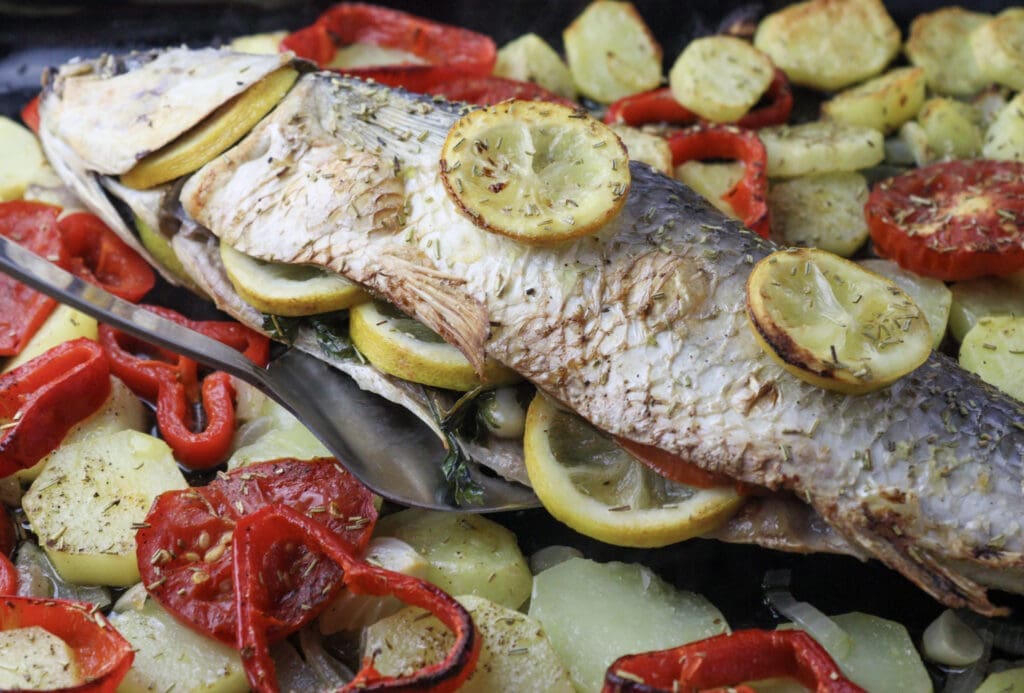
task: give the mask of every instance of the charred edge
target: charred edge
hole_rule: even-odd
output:
[[[828,367],[807,350],[797,344],[790,335],[773,323],[769,327],[765,325],[755,317],[748,302],[746,310],[750,322],[762,338],[776,353],[786,363],[823,378],[834,379],[836,374],[835,369]]]

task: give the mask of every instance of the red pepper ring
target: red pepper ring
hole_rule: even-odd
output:
[[[354,679],[339,691],[429,690],[438,693],[458,690],[474,669],[480,653],[481,642],[469,613],[454,599],[435,586],[422,580],[376,567],[353,556],[349,547],[327,528],[289,507],[275,505],[265,507],[239,520],[233,535],[235,598],[238,627],[238,640],[249,683],[256,692],[278,691],[274,664],[269,654],[268,631],[276,625],[266,614],[271,610],[261,568],[264,558],[278,542],[300,541],[317,550],[342,568],[344,585],[356,594],[393,595],[410,605],[421,607],[432,613],[455,634],[455,639],[447,658],[407,676],[384,677],[372,667],[372,660],[366,660]]]
[[[753,131],[725,125],[701,125],[675,133],[667,139],[673,158],[673,168],[687,161],[720,158],[741,160],[744,164],[744,176],[721,198],[729,203],[746,226],[764,238],[769,238],[770,220],[767,198],[768,183],[766,173],[767,155],[763,144]]]
[[[78,338],[59,345],[0,377],[0,420],[8,422],[0,434],[0,478],[6,477],[22,469],[30,467],[55,448],[73,426],[99,409],[110,393],[109,365],[100,345],[86,338]]]
[[[290,34],[281,43],[281,49],[294,51],[298,56],[314,61],[321,67],[328,68],[339,44],[366,43],[404,51],[425,60],[427,64],[408,64],[338,69],[343,73],[364,79],[372,79],[389,86],[401,86],[413,92],[429,93],[434,85],[456,78],[469,77],[486,77],[492,73],[496,57],[496,46],[491,38],[470,30],[437,22],[398,10],[361,3],[341,3],[326,10],[313,25]]]
[[[738,685],[743,682],[779,677],[790,677],[815,693],[863,693],[863,689],[845,677],[826,650],[806,632],[796,630],[776,631],[750,629],[716,636],[671,649],[624,656],[615,661],[606,672],[603,693],[656,693],[672,691],[691,692]]]
[[[638,126],[651,123],[664,123],[683,126],[700,122],[701,118],[676,100],[668,86],[647,92],[627,96],[611,104],[608,108],[604,120],[607,124],[623,123],[633,126]],[[793,103],[792,88],[784,72],[777,67],[765,95],[767,102],[754,108],[735,122],[736,126],[752,129],[785,123],[791,114]]]
[[[4,553],[0,553],[0,596],[5,595],[16,595],[19,579],[19,575],[16,567],[9,557]]]
[[[28,127],[34,132],[38,134],[40,126],[39,104],[41,95],[37,95],[25,105],[21,111],[20,115],[23,122]]]
[[[224,372],[217,371],[210,374],[202,381],[200,401],[208,419],[202,431],[194,433],[188,425],[190,415],[186,384],[175,380],[169,373],[164,375],[158,391],[156,412],[158,428],[164,440],[174,450],[176,459],[185,466],[194,470],[208,469],[221,463],[230,451],[235,427],[234,391],[230,376]]]
[[[74,653],[82,684],[60,689],[64,693],[114,693],[131,666],[134,656],[131,644],[113,628],[103,615],[90,604],[71,601],[11,596],[0,597],[0,631],[32,626],[42,627],[64,641]]]
[[[128,301],[137,302],[154,286],[156,281],[154,272],[143,258],[123,241],[98,217],[90,213],[78,212],[59,219],[58,228],[70,258],[72,272],[87,281],[91,282]]]

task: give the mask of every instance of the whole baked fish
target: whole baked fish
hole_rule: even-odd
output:
[[[944,603],[996,614],[981,584],[1013,584],[1024,565],[1024,534],[1017,516],[1023,500],[1024,405],[979,381],[941,353],[885,390],[855,397],[816,388],[786,373],[757,346],[744,317],[746,278],[755,263],[775,248],[718,213],[687,188],[634,162],[632,187],[622,212],[591,236],[552,247],[533,247],[478,229],[449,199],[439,175],[439,151],[460,107],[325,73],[305,73],[282,102],[239,143],[178,185],[143,193],[128,191],[111,179],[197,121],[164,109],[142,109],[135,101],[138,85],[187,93],[191,67],[203,64],[205,96],[236,82],[239,57],[219,52],[178,50],[155,57],[66,69],[51,80],[41,107],[44,147],[69,182],[129,234],[99,186],[105,185],[135,210],[181,205],[185,238],[202,239],[208,231],[245,254],[271,261],[321,265],[360,283],[435,330],[479,366],[487,356],[502,362],[606,432],[665,449],[716,473],[798,497],[820,515],[835,534],[822,545],[880,559]],[[96,119],[102,101],[105,133],[80,132]],[[110,156],[115,131],[119,158]],[[217,280],[208,280],[207,292],[217,292]],[[217,70],[233,71],[218,82]]]

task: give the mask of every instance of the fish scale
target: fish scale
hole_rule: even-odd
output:
[[[728,220],[684,186],[633,162],[630,197],[617,217],[589,236],[553,247],[530,247],[475,227],[446,196],[438,170],[440,147],[460,108],[401,92],[324,73],[304,75],[286,99],[244,140],[191,177],[180,194],[185,209],[195,220],[241,251],[266,260],[321,264],[371,288],[458,346],[478,366],[487,355],[511,367],[602,430],[673,452],[708,470],[772,489],[787,490],[811,505],[858,553],[881,559],[946,604],[997,614],[980,584],[1001,584],[1024,568],[1024,541],[1015,510],[1023,506],[1024,406],[967,373],[946,356],[934,353],[922,367],[883,390],[855,397],[819,389],[788,374],[757,346],[745,316],[745,282],[753,265],[776,247]]]

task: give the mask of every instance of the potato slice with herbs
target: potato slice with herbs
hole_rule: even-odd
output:
[[[136,431],[122,431],[108,436],[91,437],[76,444],[58,448],[24,497],[22,505],[33,531],[62,578],[72,583],[128,586],[140,580],[135,551],[135,525],[144,520],[154,499],[165,491],[188,488],[166,442]]]
[[[991,18],[988,14],[973,12],[954,5],[916,16],[912,22],[904,51],[911,63],[924,69],[928,88],[937,93],[965,97],[973,95],[985,87],[989,81],[981,72],[971,47],[969,39],[972,32]]]
[[[836,172],[796,178],[775,183],[769,188],[768,201],[772,222],[771,237],[782,245],[816,247],[847,258],[864,244],[870,233],[862,210],[868,198],[867,180],[857,172]]]
[[[281,41],[289,34],[284,31],[277,31],[239,36],[231,40],[228,46],[230,50],[241,53],[264,54],[273,55],[279,53]]]
[[[556,51],[543,39],[535,33],[528,33],[512,41],[499,49],[494,70],[494,75],[516,80],[536,83],[552,92],[569,99],[576,99],[576,88],[568,67]]]
[[[83,684],[74,653],[65,641],[39,626],[0,629],[0,649],[4,662],[0,667],[0,690],[11,691],[50,690],[61,690],[70,689]]]
[[[962,342],[966,335],[980,319],[992,316],[1011,316],[1024,317],[1024,285],[1016,285],[1012,277],[988,277],[956,282],[950,286],[952,297],[949,322],[949,328],[954,339]]]
[[[656,170],[667,175],[672,175],[672,155],[671,150],[665,138],[625,124],[612,124],[610,127],[625,145],[630,160],[646,163]]]
[[[746,41],[730,36],[712,36],[697,39],[689,43],[670,70],[669,80],[672,93],[678,102],[695,113],[714,122],[732,122],[737,120],[758,102],[772,81],[775,67],[769,57]]]
[[[251,130],[284,96],[298,77],[298,71],[289,67],[282,67],[268,75],[241,94],[228,101],[194,128],[142,160],[121,177],[121,182],[130,188],[147,189],[194,172],[235,143]]]
[[[803,380],[827,389],[853,394],[868,392],[885,386],[920,366],[931,353],[932,336],[923,313],[910,297],[893,282],[830,253],[814,249],[792,249],[775,252],[757,263],[747,281],[747,314],[758,341],[785,369]]]
[[[984,142],[981,149],[983,156],[988,159],[996,159],[1024,161],[1024,91],[1016,95],[1007,105],[1000,110],[984,135]]]
[[[46,161],[36,136],[28,129],[11,119],[0,116],[0,151],[3,155],[0,159],[0,201],[20,199],[27,188],[46,167]]]
[[[735,211],[727,200],[723,199],[724,195],[736,185],[743,177],[745,168],[743,162],[731,162],[723,163],[692,160],[677,166],[674,173],[676,179],[687,185],[703,197],[720,211],[732,218],[739,219]]]
[[[769,55],[775,64],[784,71],[793,83],[827,91],[833,91],[856,83],[880,73],[898,53],[900,46],[900,31],[880,0],[810,0],[789,6],[768,16],[760,22],[755,33],[754,45]]]
[[[6,373],[66,341],[82,337],[96,341],[98,332],[98,325],[95,319],[65,304],[59,304],[17,355],[11,358],[4,366],[2,372]]]
[[[263,261],[239,252],[223,241],[220,245],[220,255],[226,274],[237,292],[249,305],[266,314],[290,317],[297,317],[346,309],[356,304],[369,300],[369,296],[355,283],[331,271],[314,266]]]
[[[765,147],[767,156],[767,174],[771,177],[792,177],[839,171],[855,171],[873,166],[881,162],[885,155],[883,134],[876,129],[830,121],[815,121],[795,126],[775,126],[761,129],[758,133]]]
[[[980,376],[983,380],[1024,402],[1024,317],[994,316],[980,319],[964,338],[960,348],[959,361],[962,367]]]
[[[892,70],[880,76],[842,92],[822,105],[822,111],[829,118],[844,123],[872,128],[887,133],[892,131],[915,116],[924,102],[926,87],[924,69],[919,67],[904,67]]]
[[[625,96],[655,88],[661,83],[661,48],[632,3],[612,0],[597,0],[588,5],[563,33],[563,41],[570,71],[578,89],[583,95],[602,103],[610,103]]]
[[[1016,91],[1024,91],[1024,7],[1010,7],[980,26],[970,35],[970,43],[974,57],[982,74],[990,81],[1005,85]]]
[[[615,215],[624,204],[630,185],[627,151],[610,127],[573,108],[545,102],[512,100],[470,112],[451,128],[441,152],[441,177],[451,199],[478,227],[532,244],[549,245],[594,232]]]
[[[927,153],[925,161],[918,164],[942,160],[973,158],[981,151],[982,145],[981,114],[970,104],[953,99],[941,98],[933,98],[925,102],[918,114],[917,119],[926,137]]]

